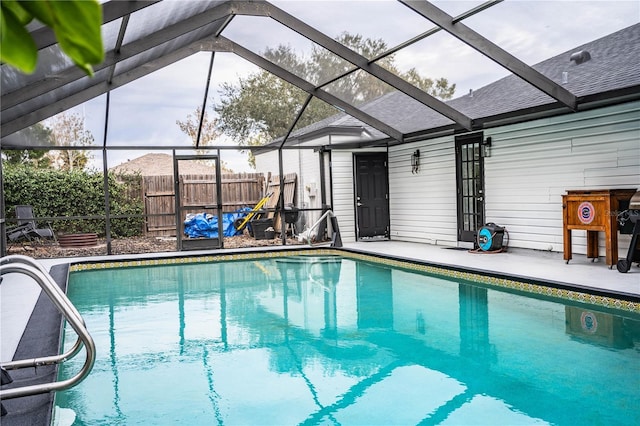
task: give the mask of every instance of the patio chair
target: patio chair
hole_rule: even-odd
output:
[[[33,208],[29,205],[19,205],[15,207],[16,217],[18,219],[18,223],[16,227],[7,230],[6,234],[9,241],[17,241],[21,239],[26,239],[30,241],[34,239],[47,239],[51,238],[55,240],[55,235],[50,225],[45,228],[38,228],[34,219]]]

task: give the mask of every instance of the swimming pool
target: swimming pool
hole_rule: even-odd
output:
[[[188,259],[77,266],[70,276],[68,294],[85,319],[99,351],[93,372],[79,386],[57,394],[54,424],[76,424],[281,424],[640,424],[640,316],[637,312],[591,296],[490,277],[473,282],[471,274],[451,272],[439,277],[431,267],[362,256],[339,257],[327,254],[309,256],[255,255]],[[73,359],[61,368],[60,375],[72,374],[78,368]]]

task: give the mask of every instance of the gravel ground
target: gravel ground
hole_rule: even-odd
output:
[[[36,258],[52,258],[107,255],[107,247],[105,239],[99,239],[97,245],[93,247],[65,248],[60,247],[58,243],[45,241],[39,242],[35,241],[14,243],[8,243],[8,254],[21,254]],[[176,239],[169,237],[132,237],[113,240],[111,250],[113,255],[126,254],[134,254],[168,252],[177,251]],[[257,240],[249,235],[245,234],[237,236],[224,238],[224,248],[233,248],[256,247],[282,245],[280,238],[265,240]],[[287,245],[297,245],[302,244],[295,239],[287,238]]]

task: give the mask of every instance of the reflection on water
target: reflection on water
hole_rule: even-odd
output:
[[[338,257],[305,257],[93,271],[72,274],[68,294],[83,315],[98,347],[98,359],[90,376],[81,385],[57,395],[56,405],[76,411],[76,424],[450,424],[640,424],[640,361],[640,321],[635,315],[524,297],[461,282]],[[62,368],[61,375],[73,375],[82,360],[74,360]]]

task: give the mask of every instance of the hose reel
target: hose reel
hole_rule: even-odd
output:
[[[506,246],[505,241],[505,228],[499,226],[494,223],[488,223],[481,227],[477,234],[477,245],[481,251],[489,252],[502,250]],[[506,242],[508,242],[508,237],[507,235]]]

